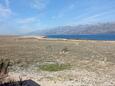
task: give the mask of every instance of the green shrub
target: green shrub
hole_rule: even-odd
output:
[[[70,67],[70,65],[68,64],[61,64],[55,63],[57,64],[44,64],[39,66],[40,69],[44,71],[61,71],[65,69],[69,69]]]

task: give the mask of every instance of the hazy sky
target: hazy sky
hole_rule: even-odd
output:
[[[110,22],[115,21],[115,0],[0,0],[0,34],[14,34],[25,33],[41,29],[54,27],[58,26],[69,25],[74,25],[91,23],[92,24],[100,22]]]

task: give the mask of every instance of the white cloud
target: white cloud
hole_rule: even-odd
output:
[[[29,18],[19,19],[18,22],[20,24],[27,25],[25,24],[30,24],[36,21],[36,18],[35,17],[31,17]]]
[[[86,13],[74,19],[76,20],[71,23],[75,24],[77,23],[78,24],[88,24],[101,22],[103,19],[106,20],[106,17],[103,18],[103,16],[108,16],[109,14],[109,17],[112,13],[112,16],[115,12],[115,10],[111,9],[113,10],[109,10],[103,11],[99,13],[92,14],[89,12],[90,13]],[[111,20],[112,20],[112,19],[111,18]],[[104,21],[103,20],[103,22],[104,22]],[[106,22],[106,21],[105,20],[105,22]]]
[[[15,22],[18,27],[19,32],[24,33],[33,31],[37,29],[38,29],[38,28],[40,25],[40,20],[36,17],[27,17],[29,18],[24,18],[16,19]]]
[[[32,0],[31,5],[31,7],[38,10],[42,10],[46,8],[49,2],[49,0]]]
[[[13,13],[11,9],[10,8],[10,4],[9,0],[6,0],[4,1],[5,5],[4,4],[0,4],[0,17],[8,17],[12,15]]]
[[[76,1],[75,3],[70,4],[61,9],[59,13],[57,13],[57,15],[52,17],[52,19],[56,19],[64,17],[66,15],[74,9],[75,9],[76,5]]]
[[[12,15],[12,12],[10,8],[6,8],[6,7],[0,4],[0,16],[2,17],[6,17]]]

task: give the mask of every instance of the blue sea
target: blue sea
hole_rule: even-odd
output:
[[[115,34],[97,34],[93,35],[90,34],[86,35],[49,35],[46,37],[51,38],[58,38],[71,39],[75,39],[88,40],[115,40]]]

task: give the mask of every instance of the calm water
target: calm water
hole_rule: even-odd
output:
[[[98,34],[94,35],[49,35],[46,37],[51,38],[58,38],[71,39],[77,39],[90,40],[115,40],[115,34]]]

